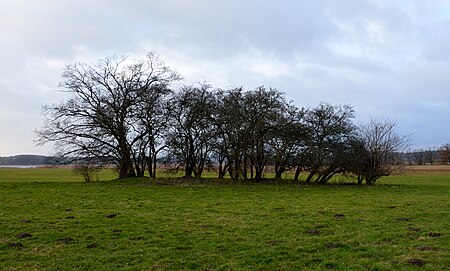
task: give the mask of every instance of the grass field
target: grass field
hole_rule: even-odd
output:
[[[231,183],[204,180],[193,183],[161,181],[155,182],[145,179],[84,183],[67,169],[0,169],[0,270],[285,270],[449,270],[450,263],[450,173],[437,171],[418,172],[381,179],[375,186]],[[103,172],[100,176],[101,181],[114,178],[113,172]]]

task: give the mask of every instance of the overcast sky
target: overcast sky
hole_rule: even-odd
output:
[[[51,154],[51,146],[37,147],[33,141],[35,137],[33,130],[42,127],[41,106],[59,101],[65,97],[58,89],[63,66],[77,61],[92,62],[110,55],[143,56],[151,50],[184,77],[186,84],[205,81],[216,87],[244,86],[248,90],[264,84],[282,91],[300,107],[314,106],[322,101],[353,106],[356,112],[355,123],[365,123],[372,117],[396,120],[399,133],[412,135],[411,148],[438,147],[444,143],[450,143],[450,1],[438,0],[369,0],[328,1],[272,0],[150,0],[144,1],[68,0],[12,1],[0,0],[0,128],[0,156],[28,153]]]

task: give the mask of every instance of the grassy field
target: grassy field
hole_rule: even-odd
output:
[[[234,183],[220,183],[206,180],[193,183],[161,181],[155,182],[145,179],[84,183],[67,169],[0,169],[0,270],[251,270],[448,270],[450,263],[450,174],[445,172],[421,172],[385,178],[374,186]],[[114,178],[113,171],[100,174],[100,181]]]

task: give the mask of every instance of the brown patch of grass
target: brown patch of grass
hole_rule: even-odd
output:
[[[88,245],[85,247],[91,249],[92,248],[96,248],[97,246],[97,244],[95,243],[93,243]]]
[[[315,224],[315,229],[320,229],[329,227],[327,225],[317,224],[316,226]]]
[[[20,233],[16,235],[18,239],[19,238],[21,239],[23,238],[27,238],[32,237],[32,234],[31,234],[27,232],[24,232]]]
[[[58,242],[64,243],[66,244],[71,242],[75,240],[71,237],[65,237],[63,238],[57,239]]]
[[[413,259],[408,259],[407,262],[408,263],[412,265],[421,266],[425,265],[425,261],[421,259],[411,258]]]
[[[275,246],[283,242],[280,240],[269,240],[271,241],[267,241],[266,244],[270,246]]]
[[[417,247],[417,250],[424,251],[435,251],[439,250],[439,248],[430,246],[424,246],[420,247]]]
[[[334,243],[328,243],[324,245],[325,248],[329,248],[329,249],[338,247],[338,244]]]
[[[22,249],[23,248],[23,244],[22,243],[18,243],[10,242],[6,244],[8,245],[7,246],[10,248]]]
[[[417,228],[409,226],[408,229],[410,231],[414,232],[418,232],[422,229],[418,228]]]
[[[312,230],[307,230],[305,233],[313,235],[319,235],[320,233],[320,231],[316,229],[310,229]]]

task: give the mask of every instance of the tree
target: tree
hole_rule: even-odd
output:
[[[438,151],[439,153],[439,155],[443,164],[446,164],[450,162],[450,144],[445,144],[441,146]]]
[[[425,163],[425,151],[422,149],[417,149],[419,150],[415,150],[413,154],[414,162],[417,165],[424,165]]]
[[[138,108],[138,117],[137,122],[141,128],[145,131],[143,138],[139,141],[132,153],[137,165],[136,170],[140,169],[141,171],[139,175],[143,175],[146,166],[148,170],[149,177],[156,178],[157,159],[159,154],[166,146],[164,140],[165,132],[168,128],[169,123],[167,109],[166,105],[170,97],[171,91],[165,87],[158,91],[153,91],[145,93],[140,99],[140,102]]]
[[[244,99],[244,92],[242,88],[235,88],[224,91],[220,89],[217,93],[217,106],[216,115],[214,118],[214,122],[217,129],[217,134],[213,152],[216,158],[218,164],[219,178],[223,178],[228,171],[230,176],[233,179],[238,179],[244,176],[242,170],[242,166],[244,151],[248,145],[247,142],[249,139],[246,134],[245,124],[243,125],[244,114],[245,114],[243,99]]]
[[[336,173],[345,173],[345,164],[343,163],[346,159],[347,151],[354,132],[354,126],[352,122],[354,115],[354,111],[350,106],[344,105],[333,105],[325,103],[321,103],[315,108],[308,110],[305,115],[305,121],[307,132],[305,153],[303,160],[304,168],[310,172],[305,181],[310,182],[327,183]]]
[[[111,57],[101,60],[95,64],[75,63],[66,67],[63,74],[65,81],[59,84],[65,91],[71,95],[69,99],[58,104],[43,107],[47,118],[44,128],[38,132],[38,142],[42,144],[49,142],[55,142],[58,156],[67,157],[66,161],[82,160],[88,158],[105,163],[115,164],[119,170],[119,178],[122,179],[139,175],[143,175],[145,152],[151,143],[150,137],[155,137],[154,131],[149,130],[154,126],[148,125],[149,120],[153,120],[154,112],[152,107],[159,98],[169,92],[168,86],[172,82],[180,79],[179,75],[163,63],[156,55],[149,53],[144,59],[130,60],[124,57]]]
[[[251,177],[258,181],[262,180],[265,168],[270,163],[273,156],[273,150],[269,143],[276,135],[284,125],[286,118],[289,106],[284,97],[283,93],[271,88],[267,89],[262,86],[255,90],[245,93],[243,102],[244,114],[242,124],[245,130],[244,134],[247,140],[244,152],[244,178],[247,173],[246,158],[250,163]],[[253,175],[254,168],[254,177]]]
[[[74,167],[72,172],[76,175],[82,176],[85,181],[86,182],[90,182],[97,178],[98,181],[98,173],[103,169],[105,165],[89,159],[88,159],[84,161],[79,161]]]
[[[281,92],[270,88],[260,87],[255,90],[245,91],[241,88],[234,88],[229,90],[217,92],[217,111],[214,119],[217,132],[214,151],[218,163],[220,179],[228,171],[232,179],[240,179],[238,178],[261,180],[266,167],[271,164],[277,151],[277,166],[278,176],[290,167],[292,151],[290,144],[295,130],[294,123],[297,117],[297,109],[287,102]]]
[[[403,160],[400,154],[407,146],[408,140],[408,136],[399,136],[395,130],[396,124],[394,121],[384,120],[376,120],[372,119],[369,124],[361,126],[358,130],[358,136],[362,143],[366,151],[361,153],[358,159],[359,161],[356,172],[360,180],[364,179],[367,185],[370,185],[376,182],[380,177],[389,175],[403,165]]]
[[[304,110],[299,110],[295,107],[289,104],[284,104],[283,108],[281,108],[280,115],[272,135],[268,143],[270,147],[272,155],[271,159],[274,167],[275,175],[275,179],[280,179],[283,173],[291,169],[301,165],[301,158],[306,148],[305,141],[307,136],[305,126],[303,122],[303,118],[305,113]]]
[[[215,114],[216,104],[215,94],[210,91],[210,86],[202,83],[199,87],[185,86],[177,93],[172,97],[167,106],[170,124],[167,135],[168,154],[170,163],[176,163],[180,167],[184,169],[184,178],[192,178],[193,173],[195,178],[200,178],[206,165],[210,164],[210,158],[217,132],[213,119]]]
[[[426,162],[432,165],[434,164],[434,159],[435,147],[428,147],[428,150],[426,152],[426,159],[425,157]]]

